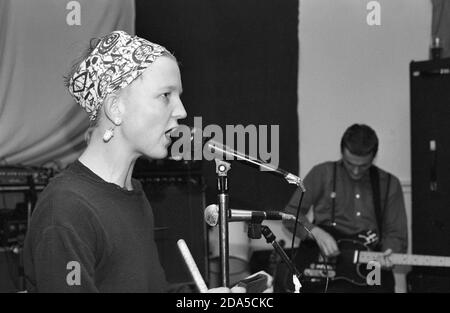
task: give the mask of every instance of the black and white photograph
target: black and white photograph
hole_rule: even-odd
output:
[[[165,310],[189,312],[206,311],[279,312],[287,310],[300,299],[318,294],[379,294],[450,293],[450,0],[0,0],[0,294],[68,293],[126,293],[165,294]]]

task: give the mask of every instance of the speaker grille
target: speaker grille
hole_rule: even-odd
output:
[[[159,162],[157,165],[147,160],[138,161],[140,165],[135,167],[134,177],[142,183],[145,193],[153,209],[155,228],[155,239],[158,249],[161,264],[165,271],[168,282],[173,284],[182,283],[193,283],[192,279],[180,254],[176,243],[178,239],[184,239],[202,275],[206,279],[208,271],[207,252],[207,238],[206,225],[203,220],[203,212],[205,205],[205,187],[202,175],[197,165],[185,162],[181,164],[174,161]]]

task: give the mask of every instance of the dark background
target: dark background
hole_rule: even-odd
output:
[[[450,164],[450,139],[448,135],[450,131],[450,108],[449,104],[450,94],[450,58],[440,60],[416,62],[410,63],[411,117],[411,143],[412,211],[412,253],[417,254],[443,256],[450,257]],[[428,267],[416,267],[408,274],[408,291],[413,292],[450,292],[450,268]],[[429,144],[433,139],[436,144],[436,150],[432,151]]]
[[[200,0],[181,1],[171,0],[158,0],[154,1],[136,0],[136,34],[149,40],[164,46],[174,54],[180,64],[184,91],[182,99],[189,116],[184,122],[189,125],[193,125],[193,116],[202,116],[204,128],[207,124],[217,124],[225,130],[225,125],[280,125],[280,167],[294,174],[298,174],[298,126],[297,103],[298,39],[298,0],[216,0],[212,1]],[[264,209],[282,209],[287,202],[294,188],[286,183],[283,179],[234,162],[229,173],[230,197],[230,206],[235,208],[259,210]],[[205,161],[203,165],[203,173],[206,183],[206,204],[215,203],[217,194],[215,167],[215,163]]]

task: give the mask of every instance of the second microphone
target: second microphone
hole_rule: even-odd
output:
[[[295,216],[288,214],[276,211],[260,211],[242,210],[230,209],[228,217],[229,217],[229,222],[238,221],[251,221],[256,219],[261,220],[295,220]],[[219,207],[215,204],[211,204],[205,208],[204,214],[204,218],[206,223],[211,226],[216,226],[219,221]]]

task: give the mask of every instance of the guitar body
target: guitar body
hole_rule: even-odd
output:
[[[373,270],[373,266],[368,268],[367,264],[355,264],[354,259],[355,251],[369,251],[371,247],[368,243],[365,236],[345,236],[338,233],[333,229],[324,229],[334,237],[339,247],[340,253],[337,257],[328,258],[326,264],[320,253],[320,250],[316,243],[312,240],[303,241],[297,250],[294,264],[302,275],[302,292],[324,292],[326,287],[328,292],[394,292],[395,283],[392,271],[380,270],[380,279],[381,285],[375,285],[371,286],[367,284],[366,276]],[[275,284],[278,288],[278,292],[289,292],[294,289],[291,280],[291,274],[284,264],[280,264],[278,270]],[[327,286],[327,277],[329,278]]]

